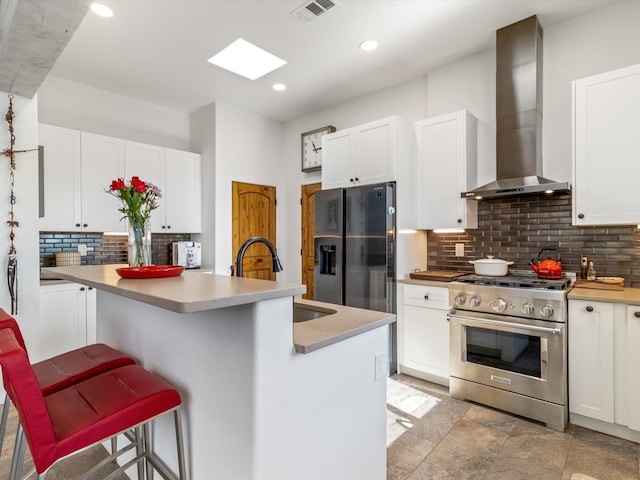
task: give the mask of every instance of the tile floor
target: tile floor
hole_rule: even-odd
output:
[[[547,428],[540,424],[475,404],[451,398],[446,388],[402,374],[393,376],[388,380],[387,413],[387,480],[598,480],[639,480],[640,444],[570,425],[563,434]]]
[[[640,445],[571,425],[562,433],[547,428],[540,424],[475,404],[451,398],[446,388],[407,375],[394,375],[388,381],[387,416],[387,480],[640,480]],[[74,480],[79,478],[95,460],[106,456],[103,447],[94,447],[79,455],[60,462],[47,474],[47,480]],[[8,478],[17,417],[12,408],[8,428],[8,434],[0,458],[0,479]],[[32,464],[29,456],[25,461],[25,473]],[[105,475],[103,471],[91,480],[101,480]]]

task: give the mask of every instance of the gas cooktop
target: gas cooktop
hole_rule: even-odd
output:
[[[539,279],[535,273],[531,274],[516,272],[503,276],[490,276],[471,274],[458,278],[457,282],[471,283],[477,285],[491,285],[503,287],[522,288],[550,289],[555,290],[566,290],[571,284],[571,279],[568,277],[563,277],[560,279]]]

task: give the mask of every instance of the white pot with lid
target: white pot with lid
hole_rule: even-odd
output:
[[[497,259],[490,255],[486,258],[470,261],[468,262],[474,265],[475,274],[491,276],[505,276],[508,272],[508,266],[513,264],[515,262]]]

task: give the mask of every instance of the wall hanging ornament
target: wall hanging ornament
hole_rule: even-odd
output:
[[[13,95],[9,94],[9,105],[5,118],[8,124],[9,135],[10,139],[10,146],[2,151],[2,155],[9,157],[9,176],[10,180],[9,205],[9,219],[7,223],[9,226],[9,247],[7,273],[7,280],[9,292],[11,299],[11,314],[14,315],[18,313],[18,280],[17,269],[18,265],[17,258],[17,251],[15,247],[15,229],[19,226],[19,222],[15,219],[14,208],[16,203],[15,186],[15,175],[16,165],[15,154],[34,150],[23,150],[17,151],[14,149],[15,143],[15,137],[13,123],[14,116],[13,109]]]

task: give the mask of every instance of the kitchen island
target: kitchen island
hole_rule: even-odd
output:
[[[395,315],[296,300],[305,308],[331,314],[293,325],[294,296],[305,292],[304,286],[187,271],[177,277],[149,279],[121,279],[112,265],[48,268],[44,273],[97,288],[97,339],[131,355],[145,367],[164,378],[181,391],[185,408],[185,435],[190,478],[195,480],[211,478],[238,479],[386,479],[386,379],[388,324],[395,321]],[[175,470],[175,460],[172,425],[158,421],[156,428],[156,448]]]

